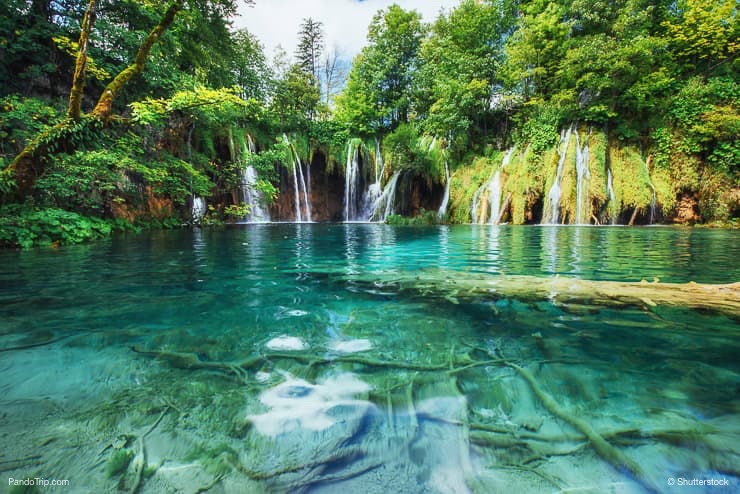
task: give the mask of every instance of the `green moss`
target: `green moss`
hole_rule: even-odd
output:
[[[576,202],[577,198],[576,189],[577,182],[576,161],[576,153],[577,145],[574,133],[571,137],[567,147],[563,174],[560,186],[561,187],[560,206],[560,223],[574,223],[576,216]]]
[[[632,208],[648,208],[652,200],[652,191],[650,187],[650,178],[648,174],[647,167],[637,150],[628,146],[619,146],[611,144],[609,148],[610,163],[613,176],[613,186],[617,203],[620,211]]]
[[[134,456],[133,450],[125,449],[118,449],[113,451],[106,465],[106,471],[109,477],[113,477],[125,472]]]
[[[736,187],[733,191],[733,183],[725,174],[707,167],[703,171],[700,184],[698,206],[703,221],[716,221],[725,223],[732,219],[733,209],[737,209],[738,199],[739,192]]]
[[[195,447],[188,453],[185,459],[188,461],[196,461],[201,464],[206,471],[215,476],[221,476],[231,471],[230,461],[234,461],[238,458],[238,454],[232,447],[225,443],[219,443],[221,444],[211,445],[202,444]]]
[[[450,182],[450,199],[448,213],[448,218],[451,223],[470,223],[471,219],[471,207],[473,200],[474,194],[483,183],[490,178],[491,170],[494,165],[491,159],[483,157],[476,157],[468,166],[459,166],[452,172]]]
[[[588,139],[589,149],[589,171],[590,175],[589,194],[591,203],[595,212],[603,210],[607,205],[609,199],[607,188],[606,160],[607,140],[603,132],[596,130],[592,130]]]
[[[670,215],[674,212],[677,205],[677,196],[678,192],[674,188],[668,170],[662,168],[652,169],[651,176],[652,182],[656,191],[656,202],[660,205],[664,215]]]
[[[534,204],[542,196],[543,186],[545,182],[545,170],[552,167],[552,176],[557,166],[557,154],[550,150],[539,156],[533,153],[529,146],[523,151],[515,151],[508,166],[503,187],[503,193],[504,197],[511,193],[511,222],[515,224],[523,224],[532,220],[531,211]],[[547,166],[552,160],[556,161],[554,167]]]

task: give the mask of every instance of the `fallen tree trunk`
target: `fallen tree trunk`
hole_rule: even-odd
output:
[[[363,278],[352,277],[353,282],[371,282],[376,289],[379,285],[389,288],[396,288],[402,291],[416,291],[423,294],[438,293],[446,299],[456,301],[461,298],[514,298],[526,301],[539,301],[546,300],[562,304],[574,303],[610,307],[638,306],[647,309],[661,306],[714,311],[733,317],[740,317],[740,282],[728,284],[669,283],[640,281],[636,282],[599,281],[562,277],[542,277],[518,275],[488,275],[477,273],[457,273],[446,271],[425,271],[406,274],[392,274]]]

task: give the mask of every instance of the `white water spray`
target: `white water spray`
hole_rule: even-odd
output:
[[[576,168],[577,178],[576,217],[576,224],[588,224],[590,215],[590,206],[588,189],[590,177],[589,164],[589,149],[587,140],[581,148],[578,131],[575,132],[576,142]]]
[[[561,183],[564,172],[566,156],[571,135],[573,128],[572,124],[567,130],[561,133],[561,137],[559,149],[559,160],[556,173],[553,184],[550,189],[547,196],[543,214],[542,224],[557,224],[560,214]]]

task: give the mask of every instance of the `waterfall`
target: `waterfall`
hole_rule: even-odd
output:
[[[656,190],[650,178],[650,174],[649,169],[647,162],[644,162],[645,166],[646,173],[648,178],[648,184],[652,191],[652,197],[650,209],[649,222],[650,226],[654,223],[656,212]]]
[[[262,192],[256,188],[257,174],[253,166],[249,165],[243,169],[241,189],[243,203],[250,206],[250,210],[243,219],[248,222],[270,222],[270,217],[269,212],[264,206],[264,200]]]
[[[385,164],[384,164],[380,147],[380,140],[376,139],[375,164],[375,183],[380,184],[385,171]]]
[[[474,194],[473,198],[473,202],[471,208],[471,215],[473,224],[482,224],[486,221],[485,211],[480,203],[480,199],[488,185],[488,183],[483,183]]]
[[[264,196],[261,191],[255,186],[258,178],[256,171],[252,165],[247,164],[247,156],[254,153],[256,148],[251,136],[247,135],[247,141],[242,149],[241,158],[242,165],[245,165],[242,171],[241,190],[242,202],[250,206],[250,210],[243,219],[247,222],[270,222],[269,210],[265,206]]]
[[[295,215],[295,222],[301,222],[302,220],[301,211],[299,190],[297,174],[296,169],[295,162],[293,162],[292,171],[293,175],[294,189]]]
[[[192,199],[191,218],[193,223],[195,224],[199,223],[205,215],[207,211],[207,206],[204,198],[195,196]]]
[[[587,215],[590,211],[589,195],[588,192],[590,176],[589,167],[589,154],[588,139],[581,148],[578,131],[575,131],[576,143],[576,161],[577,183],[576,216],[576,224],[588,224],[590,217],[583,219],[584,211]]]
[[[439,208],[438,212],[438,216],[441,218],[446,215],[449,201],[450,191],[450,176],[449,167],[447,159],[445,159],[445,174],[446,180],[444,193],[442,202]]]
[[[371,221],[385,221],[386,218],[395,212],[395,200],[397,184],[401,174],[400,171],[396,171],[386,185],[378,198],[373,205],[370,217]]]
[[[308,182],[304,179],[304,175],[300,158],[292,143],[289,140],[286,134],[283,134],[283,140],[289,147],[291,151],[293,181],[294,187],[295,222],[311,222],[312,220],[310,196],[309,192],[310,188],[310,165],[307,165]],[[303,206],[303,211],[300,210]]]
[[[615,193],[613,187],[613,178],[612,173],[610,167],[607,170],[607,189],[609,200],[609,205],[613,207],[616,206],[616,198]],[[610,220],[612,224],[616,224],[616,216],[612,216]]]
[[[501,172],[509,163],[514,150],[514,146],[505,152],[502,163],[495,173],[489,184],[489,197],[490,213],[488,221],[489,224],[498,224],[499,218],[501,215],[502,187],[501,182]]]
[[[344,221],[355,221],[362,220],[358,206],[360,199],[360,183],[359,156],[361,143],[356,140],[349,140],[347,151],[347,159],[345,171],[344,219]]]
[[[382,178],[385,172],[385,169],[380,149],[380,142],[376,139],[375,161],[374,165],[375,177],[375,182],[369,185],[363,204],[362,216],[364,220],[372,220],[375,204],[383,192],[382,185]]]
[[[565,163],[570,138],[573,128],[573,124],[565,131],[561,132],[561,137],[559,149],[559,160],[556,173],[553,184],[550,189],[547,196],[543,214],[542,224],[557,224],[560,214],[561,181],[564,173]]]
[[[295,155],[294,168],[297,168],[301,186],[303,197],[304,208],[305,214],[305,221],[312,222],[311,208],[307,184],[305,180],[300,159],[294,150]]]
[[[510,163],[511,157],[514,151],[514,146],[504,153],[501,165],[497,168],[492,177],[488,182],[484,182],[475,193],[471,210],[472,224],[497,224],[499,218],[501,214],[501,204],[502,194],[501,173],[502,169]],[[486,207],[485,201],[486,197],[484,194],[488,189],[488,207]],[[483,203],[480,202],[483,198]],[[488,212],[488,217],[485,213]]]

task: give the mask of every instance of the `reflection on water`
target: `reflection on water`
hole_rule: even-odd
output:
[[[668,491],[667,478],[726,478],[729,492],[738,490],[740,372],[737,316],[660,307],[623,309],[507,298],[467,297],[443,286],[473,275],[563,276],[597,280],[726,283],[740,280],[738,232],[721,230],[484,226],[405,228],[373,224],[247,225],[215,230],[157,232],[79,247],[0,253],[0,464],[9,477],[74,478],[73,492],[107,492],[138,487],[139,493],[209,489],[213,492],[621,492]],[[594,447],[582,431],[544,405],[545,394],[566,414],[585,422],[620,454],[641,465],[637,475]],[[440,271],[439,282],[410,291],[384,276]],[[131,463],[112,474],[114,456],[131,456]],[[510,362],[532,374],[536,390]],[[139,478],[137,465],[145,460],[148,474]]]

